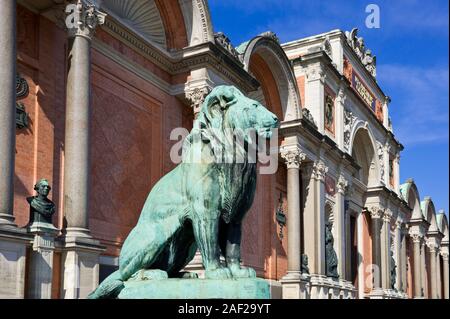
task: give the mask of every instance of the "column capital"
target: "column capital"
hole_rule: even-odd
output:
[[[349,183],[347,179],[342,175],[340,175],[337,184],[337,190],[340,194],[345,195],[348,189]]]
[[[186,92],[185,94],[186,98],[191,104],[194,114],[198,114],[205,99],[212,90],[212,88],[208,86],[204,86],[202,87],[197,87],[193,89]]]
[[[386,223],[390,223],[392,219],[393,215],[393,212],[388,208],[386,209],[385,210],[383,216],[383,221]]]
[[[430,252],[430,253],[435,254],[438,250],[439,247],[436,244],[433,240],[427,240],[426,242],[426,246],[427,246]]]
[[[415,231],[411,230],[410,229],[409,234],[412,239],[414,243],[420,243],[422,241],[423,237],[423,235]]]
[[[313,173],[316,180],[323,181],[325,180],[325,177],[328,172],[328,168],[325,164],[323,160],[319,160],[315,162],[313,166]]]
[[[323,82],[325,79],[325,71],[321,64],[320,63],[318,64],[314,64],[307,67],[306,72],[306,79],[309,81],[315,81],[319,80]]]
[[[71,3],[67,4],[65,9],[66,17],[65,22],[69,37],[74,37],[79,36],[84,37],[90,40],[93,38],[95,31],[96,27],[105,23],[106,13],[102,12],[94,5],[86,2],[82,0],[77,0],[77,3]]]
[[[301,152],[301,150],[297,148],[293,149],[289,149],[283,148],[280,151],[281,157],[285,160],[287,168],[290,169],[290,168],[299,169],[301,165],[302,162],[305,161],[306,157],[305,153]]]
[[[380,219],[382,218],[384,213],[384,209],[382,206],[378,205],[372,205],[368,207],[367,206],[367,211],[369,212],[372,219]]]
[[[442,252],[441,250],[440,254],[442,257],[444,261],[448,262],[449,258],[449,253],[447,252]]]

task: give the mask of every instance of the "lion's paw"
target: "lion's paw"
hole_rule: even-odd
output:
[[[254,269],[252,268],[236,266],[237,267],[230,267],[230,269],[234,278],[254,278],[256,277],[256,273]]]
[[[208,279],[230,279],[232,278],[232,274],[229,268],[218,268],[216,269],[210,270],[206,270],[205,273],[205,278]]]

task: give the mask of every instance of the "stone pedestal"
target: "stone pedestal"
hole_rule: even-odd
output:
[[[325,276],[319,275],[311,275],[311,299],[355,299],[357,294],[355,287],[349,282],[342,280],[336,280]]]
[[[384,294],[383,299],[408,299],[408,296],[404,293],[390,289],[388,290],[384,290]]]
[[[118,296],[119,299],[271,299],[269,284],[266,280],[258,278],[250,279],[234,279],[222,280],[200,279],[173,279],[149,280],[129,281],[125,283],[125,287]]]
[[[64,270],[61,282],[61,298],[68,299],[84,299],[90,293],[96,289],[99,283],[99,255],[106,249],[99,242],[91,238],[85,237],[65,237],[61,239],[62,261],[62,266]]]
[[[27,297],[33,299],[51,299],[52,290],[53,268],[53,258],[55,246],[55,238],[59,231],[53,225],[45,223],[41,223],[34,223],[28,228],[28,232],[34,236],[32,251],[30,255],[29,280],[29,285]]]
[[[25,296],[25,272],[26,252],[27,246],[31,245],[32,237],[28,234],[27,234],[25,229],[20,229],[14,226],[0,226],[0,299],[23,299]]]
[[[385,294],[383,289],[379,288],[375,288],[370,292],[369,297],[371,299],[385,299]]]
[[[310,299],[310,279],[308,275],[301,275],[299,274],[293,275],[289,273],[281,280],[282,288],[282,299]]]

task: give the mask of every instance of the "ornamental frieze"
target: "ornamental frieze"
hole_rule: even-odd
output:
[[[362,79],[361,76],[356,73],[353,67],[348,58],[344,56],[344,75],[350,83],[351,87],[366,105],[375,115],[377,119],[382,123],[384,119],[383,105],[381,101],[375,97],[375,96]]]

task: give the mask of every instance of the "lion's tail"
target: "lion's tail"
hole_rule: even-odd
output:
[[[116,298],[124,287],[124,282],[123,282],[121,274],[119,270],[117,270],[109,276],[100,284],[98,288],[87,296],[88,299],[112,299]]]

